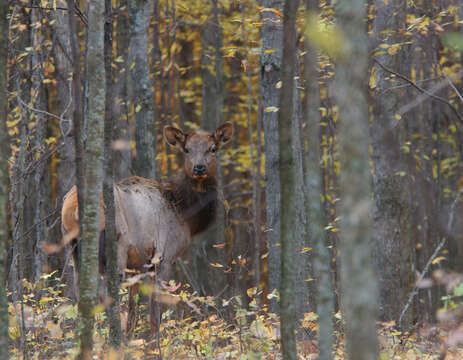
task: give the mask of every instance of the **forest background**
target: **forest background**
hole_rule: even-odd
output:
[[[345,349],[352,359],[373,359],[378,353],[389,358],[460,356],[456,348],[463,335],[460,327],[463,261],[461,192],[463,188],[462,3],[458,0],[305,1],[159,0],[93,0],[106,15],[98,17],[86,1],[13,0],[2,9],[2,91],[0,107],[7,109],[1,130],[2,158],[0,204],[0,236],[7,248],[0,261],[8,302],[8,336],[11,355],[27,358],[74,357],[78,347],[77,314],[68,244],[63,243],[59,216],[64,195],[84,172],[103,163],[81,161],[97,133],[102,146],[104,119],[113,121],[110,141],[114,159],[107,175],[117,181],[133,174],[161,181],[174,178],[182,166],[181,156],[169,149],[162,137],[162,128],[170,123],[188,131],[200,128],[211,131],[227,120],[235,124],[234,142],[221,152],[218,174],[222,198],[217,224],[198,238],[176,266],[175,281],[168,286],[177,306],[165,312],[157,341],[147,341],[141,335],[125,342],[124,351],[132,355],[171,358],[264,358],[286,352],[285,359],[294,358],[296,345],[300,355],[309,358],[320,350],[320,359],[343,358]],[[100,304],[95,311],[94,352],[115,359],[119,352],[105,352],[109,343],[119,345],[121,334],[108,324],[115,319]],[[91,89],[105,88],[105,110],[93,120]],[[99,49],[101,64],[94,64],[92,35],[104,33]],[[105,87],[92,76],[97,65],[105,65]],[[144,300],[140,299],[139,335],[146,331]],[[121,286],[122,329],[127,291]],[[378,348],[374,320],[381,335]],[[281,333],[277,314],[282,309]]]

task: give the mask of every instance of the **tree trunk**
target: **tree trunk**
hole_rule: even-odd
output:
[[[339,112],[341,125],[339,150],[342,168],[340,181],[341,189],[341,236],[341,278],[343,313],[345,321],[345,333],[347,357],[351,360],[372,360],[378,357],[378,344],[376,334],[377,292],[374,272],[371,260],[372,251],[371,246],[372,229],[370,195],[369,141],[365,135],[369,125],[368,103],[366,98],[368,78],[368,54],[366,30],[364,23],[366,18],[366,5],[364,0],[345,0],[337,5],[338,21],[345,37],[343,50],[339,56],[336,70]]]
[[[151,89],[151,84],[148,60],[149,28],[149,24],[152,2],[145,0],[128,0],[131,31],[129,66],[130,88],[133,95],[133,103],[135,118],[135,130],[136,156],[135,171],[137,175],[152,179],[156,178],[155,159],[156,140],[155,133],[154,99]]]
[[[8,28],[7,13],[8,11],[7,2],[3,2],[0,6],[0,106],[0,350],[0,360],[7,360],[9,357],[9,347],[8,343],[9,339],[8,322],[8,305],[6,293],[7,289],[7,258],[8,236],[8,210],[9,171],[8,167],[9,151],[9,146],[6,123],[7,119],[7,81],[8,47]]]
[[[104,0],[93,0],[90,4],[88,22],[88,53],[89,99],[88,134],[86,145],[86,176],[85,209],[82,221],[81,251],[80,262],[80,292],[79,309],[81,317],[80,339],[81,343],[80,352],[80,359],[91,359],[93,343],[94,309],[96,302],[96,296],[98,284],[98,260],[98,247],[100,231],[99,226],[100,199],[102,187],[103,147],[103,131],[105,104],[104,38],[104,21],[100,21],[105,17]]]
[[[39,279],[40,275],[43,270],[48,270],[46,255],[42,252],[42,245],[47,242],[46,233],[46,222],[42,220],[47,216],[47,212],[50,195],[49,190],[51,186],[48,175],[45,170],[48,168],[48,162],[42,158],[45,152],[45,143],[47,124],[43,115],[38,113],[34,115],[36,120],[35,137],[35,146],[40,156],[38,164],[34,174],[35,202],[34,207],[34,217],[33,226],[35,226],[34,264],[35,269],[34,280]],[[32,45],[34,49],[40,49],[34,51],[31,57],[31,67],[33,72],[32,79],[32,85],[35,96],[34,107],[40,110],[44,110],[45,101],[43,88],[41,78],[42,67],[41,44],[42,37],[39,29],[32,27]],[[31,9],[31,24],[40,23],[39,9]]]
[[[295,227],[296,255],[293,259],[296,267],[296,276],[295,280],[298,285],[294,290],[294,297],[296,301],[296,316],[299,321],[304,317],[304,313],[310,312],[310,308],[309,304],[313,304],[313,298],[309,288],[310,280],[312,276],[311,264],[312,266],[311,252],[307,250],[311,245],[309,234],[309,229],[310,221],[306,207],[307,192],[304,175],[304,148],[302,142],[302,109],[300,93],[300,64],[296,46],[295,66],[294,64],[295,72],[293,84],[293,109],[294,113],[292,127],[292,143],[294,163],[295,194],[302,194],[295,197],[293,205],[296,214]],[[304,336],[304,332],[299,334]]]
[[[265,139],[264,147],[265,151],[265,163],[266,185],[265,190],[267,225],[266,234],[269,254],[268,259],[268,271],[269,293],[280,290],[280,268],[281,264],[280,251],[280,187],[279,156],[278,113],[272,110],[279,106],[279,92],[277,84],[280,80],[280,72],[282,60],[283,30],[281,20],[273,11],[262,11],[263,26],[261,35],[262,39],[262,49],[260,63],[263,109],[263,116],[262,120]],[[262,8],[267,8],[283,9],[284,0],[262,0]],[[279,304],[274,296],[270,301],[270,311],[277,313],[279,309]]]
[[[307,199],[306,198],[307,211],[310,216],[310,234],[313,241],[314,255],[313,271],[317,286],[316,297],[316,311],[319,317],[319,334],[318,338],[319,360],[332,360],[333,344],[333,316],[334,312],[333,291],[331,271],[331,258],[329,250],[327,232],[325,228],[327,224],[320,194],[323,194],[320,163],[320,93],[318,78],[318,54],[314,47],[306,40],[305,44],[304,67],[305,108],[306,124],[304,131],[304,136],[308,143],[308,150],[305,156],[305,171]],[[310,16],[318,16],[318,1],[306,0],[306,10]]]
[[[131,137],[129,123],[129,113],[128,76],[130,66],[129,59],[130,59],[128,49],[130,45],[130,26],[128,16],[118,16],[116,30],[116,53],[124,59],[122,63],[116,63],[117,69],[114,73],[117,78],[117,85],[115,93],[115,98],[120,100],[117,102],[116,121],[116,125],[114,129],[114,138],[125,144],[121,149],[113,153],[115,169],[115,179],[116,181],[130,176],[132,165],[132,152],[130,144]],[[120,7],[127,7],[127,0],[120,0]]]
[[[69,32],[73,63],[72,76],[73,113],[72,118],[75,152],[76,181],[78,196],[78,218],[83,220],[84,208],[85,179],[84,144],[83,146],[84,121],[83,112],[81,68],[81,55],[76,26],[75,15],[73,11],[68,11],[69,21]],[[67,5],[70,10],[74,8],[74,0],[67,0]],[[80,245],[78,245],[76,251],[80,252]],[[82,230],[82,223],[79,221],[80,230]],[[73,266],[79,266],[77,263]]]
[[[411,268],[411,251],[409,231],[410,211],[410,196],[406,177],[401,175],[406,173],[406,162],[402,159],[400,147],[400,137],[404,126],[395,118],[395,112],[400,106],[404,97],[404,91],[399,89],[389,91],[385,90],[397,85],[397,80],[375,63],[373,69],[376,85],[373,97],[373,118],[371,133],[373,151],[372,158],[374,166],[373,178],[374,194],[374,228],[375,256],[379,285],[380,318],[384,321],[399,320],[400,314],[407,300],[408,293],[412,285]],[[376,50],[382,44],[392,44],[400,41],[400,35],[405,30],[406,0],[394,0],[387,3],[383,1],[375,1],[376,11],[374,22],[374,33]],[[378,61],[395,71],[401,72],[403,58],[400,52],[394,55],[390,55],[385,51],[375,57]]]
[[[279,105],[278,131],[279,135],[280,163],[279,162],[281,203],[280,207],[281,215],[281,304],[280,310],[282,354],[284,359],[293,360],[297,359],[295,332],[297,324],[296,317],[296,300],[294,296],[296,276],[297,271],[295,258],[301,249],[298,249],[296,226],[296,213],[294,205],[296,201],[296,171],[295,166],[299,165],[295,156],[293,149],[295,141],[294,136],[294,125],[297,120],[297,110],[293,95],[296,90],[294,86],[295,66],[297,58],[296,35],[296,20],[298,5],[298,0],[287,0],[284,7],[283,30],[283,44],[282,81],[281,95]]]
[[[249,147],[251,163],[252,187],[252,217],[254,240],[253,238],[254,246],[253,268],[254,274],[254,285],[258,290],[261,282],[261,266],[260,262],[261,258],[261,249],[260,245],[261,239],[260,203],[260,169],[257,165],[258,161],[255,160],[254,143],[252,116],[253,97],[252,88],[252,80],[251,67],[247,66],[246,72],[247,80],[247,94],[248,98],[247,111],[247,122],[249,138]],[[249,55],[247,49],[249,45],[247,41],[245,13],[245,5],[241,3],[241,29],[245,54],[244,59],[245,63],[249,64]],[[260,134],[259,132],[256,137],[259,138]]]
[[[105,208],[105,239],[104,248],[106,261],[105,266],[105,272],[108,295],[110,299],[108,314],[110,328],[109,339],[110,345],[116,348],[120,347],[121,339],[120,303],[119,294],[119,277],[117,243],[115,224],[114,185],[113,148],[113,141],[115,96],[115,91],[114,76],[112,68],[113,56],[113,28],[112,5],[111,0],[105,0],[105,14],[104,43],[104,62],[106,87],[105,100],[104,129],[104,173],[103,192]]]
[[[223,123],[223,115],[222,111],[224,94],[224,84],[223,63],[221,51],[222,45],[222,29],[219,20],[218,0],[212,0],[211,14],[203,26],[202,37],[201,72],[202,80],[202,101],[201,128],[208,131],[213,131]],[[219,191],[219,198],[215,224],[199,236],[200,250],[195,252],[198,277],[207,293],[221,293],[226,283],[222,269],[211,268],[207,260],[224,264],[226,260],[223,248],[213,248],[213,244],[220,244],[225,242],[225,214],[223,203],[224,196],[222,191],[224,179],[221,163],[221,155],[217,154],[217,178]],[[207,258],[203,255],[207,253]]]

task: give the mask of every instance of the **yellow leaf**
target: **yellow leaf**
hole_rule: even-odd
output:
[[[252,288],[247,289],[247,295],[251,298],[257,293],[257,289],[256,287],[252,287]]]
[[[443,256],[440,256],[436,258],[432,261],[432,264],[437,264],[444,260],[445,260],[447,259]]]
[[[276,50],[274,49],[268,49],[264,51],[264,54],[270,54],[276,52]]]
[[[279,108],[274,106],[271,106],[266,108],[265,107],[264,112],[278,112],[279,110]]]

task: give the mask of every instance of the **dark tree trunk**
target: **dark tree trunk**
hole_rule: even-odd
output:
[[[104,38],[104,20],[105,13],[103,0],[93,0],[90,4],[88,22],[88,53],[89,99],[88,136],[86,144],[86,173],[85,212],[81,222],[82,226],[79,286],[80,297],[79,302],[79,309],[81,318],[80,331],[80,359],[92,359],[94,314],[98,284],[98,260],[98,248],[100,232],[99,226],[100,208],[100,199],[102,187],[103,147],[103,131],[105,104]]]
[[[269,293],[280,290],[280,268],[281,264],[280,251],[280,189],[279,156],[278,117],[278,113],[273,110],[279,107],[279,92],[277,84],[280,80],[280,72],[282,60],[283,28],[281,21],[277,15],[270,11],[262,11],[263,26],[261,35],[262,39],[262,49],[260,62],[263,116],[262,120],[265,139],[265,163],[266,185],[265,190],[267,225],[266,234],[269,254],[268,259],[268,271]],[[269,8],[282,9],[284,4],[283,0],[262,0],[262,8]],[[270,311],[279,312],[279,305],[274,296],[270,301]]]
[[[34,247],[34,262],[35,273],[33,279],[38,280],[43,270],[48,270],[47,259],[42,250],[42,245],[47,241],[45,229],[46,229],[46,222],[42,220],[48,215],[48,200],[50,196],[49,190],[51,187],[46,171],[48,167],[48,162],[42,158],[45,152],[46,147],[45,143],[47,124],[45,117],[38,112],[35,116],[36,120],[35,137],[35,146],[40,156],[38,164],[34,174],[35,203],[33,207],[34,211],[34,215],[33,226],[35,226]],[[42,85],[42,65],[41,50],[35,50],[31,57],[31,68],[33,72],[32,79],[32,84],[36,97],[34,107],[40,110],[44,110],[45,101],[44,94],[44,89]],[[41,30],[32,27],[32,45],[34,49],[41,49]],[[40,21],[39,10],[32,8],[31,15],[31,24]]]
[[[221,51],[222,45],[222,29],[219,20],[218,0],[213,0],[210,17],[205,22],[202,34],[201,74],[202,78],[202,101],[201,128],[208,131],[213,131],[223,123],[223,115],[222,111],[224,94],[224,85],[223,62]],[[221,269],[212,268],[207,260],[224,264],[226,260],[223,248],[213,248],[213,244],[221,244],[225,242],[225,213],[222,201],[224,197],[222,192],[224,179],[221,163],[221,154],[217,154],[217,174],[218,188],[220,189],[216,220],[214,224],[199,237],[200,248],[199,253],[195,252],[198,277],[207,293],[221,293],[226,283],[226,280]],[[203,255],[208,254],[206,259]]]
[[[247,94],[248,98],[247,111],[247,122],[249,137],[249,148],[251,161],[252,187],[252,217],[254,240],[253,238],[254,246],[253,268],[254,274],[254,285],[258,290],[261,283],[261,230],[260,207],[261,203],[260,178],[260,168],[258,165],[259,160],[255,160],[254,142],[252,118],[253,97],[252,86],[252,80],[251,67],[247,66],[246,72],[247,80]],[[249,45],[246,31],[245,8],[244,4],[241,4],[241,27],[244,49],[245,47],[245,53],[244,60],[247,65],[249,61],[249,55],[247,49]],[[261,133],[257,133],[257,138],[259,139]]]
[[[412,285],[411,256],[411,251],[409,231],[410,213],[410,196],[406,177],[399,175],[406,172],[406,163],[401,156],[400,143],[403,130],[403,125],[396,119],[395,114],[404,97],[404,93],[401,89],[385,91],[398,84],[396,80],[376,63],[373,68],[376,86],[373,96],[373,120],[371,128],[371,134],[373,151],[372,158],[374,166],[373,178],[374,194],[374,223],[375,259],[379,283],[380,317],[383,321],[399,320],[400,314],[407,300],[408,293]],[[387,3],[380,1],[375,1],[376,11],[374,22],[375,45],[378,50],[380,45],[400,42],[400,35],[405,29],[406,0],[394,0]],[[402,65],[403,57],[400,52],[394,56],[385,52],[376,56],[377,60],[395,71],[402,72]]]
[[[76,173],[76,183],[78,191],[78,200],[79,208],[78,213],[79,219],[83,219],[84,209],[83,203],[85,188],[85,175],[83,138],[84,128],[83,126],[84,122],[83,111],[81,69],[81,55],[78,38],[76,25],[75,14],[73,11],[69,11],[69,31],[71,50],[73,64],[72,74],[73,72],[72,81],[73,109],[72,121],[73,127],[75,152],[74,150]],[[67,0],[67,5],[69,9],[74,8],[74,0]],[[83,224],[79,223],[81,230]],[[74,266],[78,266],[78,264],[74,264]]]
[[[320,112],[320,95],[318,69],[318,54],[316,50],[307,40],[305,43],[304,68],[305,105],[306,125],[304,129],[304,136],[308,143],[308,150],[305,156],[305,173],[307,193],[306,205],[311,220],[309,228],[314,250],[314,256],[313,273],[317,284],[316,299],[316,311],[319,317],[319,334],[318,338],[319,360],[332,360],[333,344],[333,330],[334,298],[331,270],[331,259],[326,228],[327,224],[320,194],[323,194],[320,163],[320,123],[321,119]],[[318,1],[312,0],[306,0],[306,10],[310,16],[318,15]]]
[[[114,180],[113,153],[113,144],[114,138],[113,133],[114,127],[115,87],[112,68],[113,56],[113,40],[112,38],[113,28],[112,5],[111,0],[105,0],[105,9],[104,50],[106,91],[105,96],[104,133],[104,171],[103,192],[105,208],[105,243],[104,250],[106,251],[105,258],[105,273],[110,304],[108,314],[110,327],[109,340],[111,346],[118,348],[121,342],[120,301],[119,296],[119,279],[117,243],[115,224],[115,217],[114,194],[113,188]]]
[[[279,162],[281,205],[280,204],[281,217],[281,306],[280,310],[282,354],[284,359],[292,360],[297,358],[295,332],[297,323],[296,316],[296,300],[294,296],[297,268],[295,259],[299,253],[296,228],[296,210],[294,205],[296,201],[296,171],[295,166],[299,165],[294,155],[293,147],[295,142],[294,135],[294,125],[297,120],[297,110],[294,95],[295,89],[294,85],[295,67],[297,58],[296,35],[296,20],[298,5],[298,0],[286,0],[284,8],[283,31],[283,39],[282,84],[279,106],[278,131],[279,135],[280,163]]]
[[[115,169],[115,177],[116,181],[130,176],[132,172],[132,152],[130,144],[131,138],[129,124],[129,114],[128,75],[130,66],[129,59],[130,59],[128,49],[130,45],[130,26],[128,16],[118,16],[117,21],[116,34],[117,38],[116,43],[116,48],[117,54],[122,57],[123,62],[118,65],[118,71],[113,74],[117,76],[117,85],[114,97],[121,100],[116,109],[116,125],[114,128],[114,138],[124,145],[117,151],[113,153]],[[121,0],[120,6],[127,6],[127,0]]]
[[[369,124],[368,104],[366,100],[368,79],[368,54],[366,28],[364,24],[366,17],[366,5],[364,0],[346,0],[337,4],[337,15],[340,26],[345,36],[345,42],[336,67],[336,86],[341,126],[339,151],[342,169],[340,181],[341,191],[341,278],[343,315],[345,320],[345,337],[347,356],[349,360],[372,360],[378,357],[378,344],[376,334],[377,292],[375,275],[371,258],[372,252],[371,246],[372,228],[370,192],[369,141],[366,135]]]
[[[135,120],[136,163],[135,168],[136,174],[143,177],[152,179],[156,178],[155,159],[156,140],[155,133],[155,125],[154,100],[152,92],[148,59],[149,29],[149,25],[152,3],[147,0],[128,0],[131,23],[130,55],[129,66],[130,88],[131,89]]]
[[[0,350],[0,360],[7,360],[9,357],[9,347],[8,343],[9,339],[8,322],[8,305],[6,293],[7,287],[7,258],[8,236],[8,205],[9,175],[8,165],[9,153],[9,146],[6,123],[7,119],[7,81],[8,47],[8,26],[7,15],[8,11],[7,2],[3,2],[0,6],[0,106]]]

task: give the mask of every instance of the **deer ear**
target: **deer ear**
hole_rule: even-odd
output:
[[[226,144],[233,138],[234,128],[233,124],[230,122],[226,122],[214,131],[214,138],[218,147],[220,147]]]
[[[182,151],[184,150],[185,140],[186,142],[186,136],[183,132],[183,131],[179,129],[172,126],[165,126],[164,129],[163,134],[164,132],[164,137],[168,144]]]

